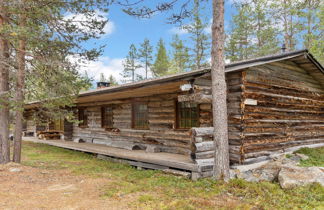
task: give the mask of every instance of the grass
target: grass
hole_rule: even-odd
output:
[[[321,148],[302,148],[295,152],[295,153],[299,153],[307,155],[310,158],[306,160],[301,160],[300,165],[303,166],[315,166],[324,167],[324,147],[319,147]]]
[[[46,145],[24,142],[23,149],[24,165],[51,170],[68,169],[73,175],[83,175],[95,178],[107,178],[100,188],[102,199],[115,199],[119,200],[129,196],[135,198],[130,200],[128,204],[130,208],[149,209],[249,209],[253,208],[260,209],[321,209],[324,205],[324,188],[317,184],[296,188],[292,190],[284,190],[276,183],[263,182],[259,183],[250,183],[243,180],[236,179],[232,180],[228,183],[218,182],[211,179],[203,179],[195,182],[188,179],[162,173],[162,172],[150,170],[138,170],[125,164],[116,163],[100,160],[89,154],[77,152]]]

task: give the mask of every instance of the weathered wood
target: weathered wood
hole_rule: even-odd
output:
[[[205,93],[199,92],[197,93],[195,93],[187,95],[179,95],[178,97],[178,101],[181,102],[194,102],[199,104],[204,103],[211,103],[212,99],[212,96],[210,95],[206,95]]]
[[[192,128],[191,131],[193,134],[193,135],[198,137],[201,136],[209,136],[213,135],[213,127],[204,127],[200,128]]]

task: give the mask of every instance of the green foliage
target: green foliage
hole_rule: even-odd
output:
[[[210,51],[211,45],[210,36],[206,33],[205,29],[209,27],[208,21],[207,21],[202,18],[204,16],[200,13],[201,9],[200,0],[194,0],[194,6],[192,11],[191,22],[190,24],[183,26],[183,29],[187,31],[190,35],[189,39],[193,42],[193,46],[194,47],[190,48],[190,53],[192,65],[191,67],[194,71],[195,70],[210,66],[209,61],[208,63],[208,58],[210,55]]]
[[[232,61],[236,61],[251,58],[258,56],[263,56],[275,53],[279,51],[278,35],[273,25],[273,21],[269,15],[269,5],[268,1],[264,0],[260,0],[256,1],[255,0],[244,2],[234,4],[238,12],[233,17],[231,26],[232,26],[230,33],[227,35],[226,44],[226,57]]]
[[[295,153],[299,153],[307,155],[310,158],[306,160],[301,160],[300,165],[305,166],[315,166],[324,167],[324,147],[319,147],[321,148],[310,149],[312,148],[302,148],[295,152]]]
[[[107,82],[107,79],[106,79],[104,74],[102,73],[100,73],[100,77],[99,82]]]
[[[146,38],[139,49],[139,53],[138,56],[140,61],[144,64],[143,66],[145,70],[145,79],[149,78],[148,77],[148,74],[152,65],[153,59],[152,55],[153,51],[153,47],[151,46],[150,41]]]
[[[316,58],[323,62],[324,53],[323,34],[323,27],[324,23],[323,16],[323,3],[319,0],[310,0],[302,1],[288,0],[284,1],[280,0],[269,1],[263,0],[245,0],[234,4],[237,12],[232,19],[231,28],[227,34],[226,40],[225,51],[226,57],[231,61],[237,61],[276,53],[280,53],[281,44],[285,44],[288,52],[302,47],[308,48],[314,54]]]
[[[129,81],[133,82],[138,79],[137,78],[136,70],[140,68],[142,66],[138,64],[138,53],[136,48],[134,44],[133,43],[130,47],[128,54],[126,57],[126,58],[123,63],[124,69],[122,73],[123,79],[124,77],[124,82],[128,82]]]
[[[298,35],[302,29],[301,27],[300,18],[300,12],[302,8],[302,1],[290,0],[286,0],[284,1],[280,0],[276,0],[271,2],[269,14],[274,18],[275,22],[276,28],[279,32],[281,39],[285,41],[284,42],[288,50],[291,51],[296,49],[298,42]]]
[[[186,47],[185,47],[183,42],[179,37],[178,35],[175,35],[171,43],[172,51],[172,57],[170,69],[170,72],[175,73],[177,73],[187,71],[190,66],[189,61],[190,60],[189,53],[189,49]]]
[[[82,43],[91,39],[95,39],[100,37],[107,22],[101,15],[102,12],[107,12],[108,3],[104,0],[90,1],[77,0],[67,1],[58,0],[48,1],[31,0],[29,1],[15,1],[14,5],[11,1],[1,1],[2,10],[7,12],[9,22],[6,26],[0,28],[1,35],[9,41],[12,48],[11,58],[9,63],[12,82],[16,81],[16,58],[19,40],[26,40],[26,70],[25,102],[40,101],[41,106],[36,115],[46,115],[55,118],[68,115],[68,119],[74,115],[58,108],[63,107],[73,107],[75,96],[82,90],[89,89],[91,80],[87,75],[83,76],[78,72],[82,61],[90,61],[95,59],[101,54],[102,46],[97,46],[92,49],[88,49],[83,47]],[[25,23],[21,24],[22,16],[26,19]]]
[[[110,75],[108,79],[108,83],[109,82],[111,86],[115,86],[119,84],[118,83],[116,79],[113,75]]]
[[[237,14],[233,16],[231,26],[232,26],[231,33],[228,35],[226,45],[225,51],[227,58],[231,61],[243,60],[249,58],[253,53],[253,48],[252,44],[253,36],[253,28],[252,9],[250,5],[245,3],[241,3],[239,4],[235,4],[236,9],[239,10]]]
[[[155,77],[159,77],[162,76],[167,75],[169,70],[170,64],[169,60],[163,39],[160,39],[158,43],[157,49],[157,53],[155,61],[153,65],[152,71]]]
[[[313,21],[313,30],[312,28],[311,33],[305,34],[306,41],[305,42],[305,46],[309,45],[309,49],[320,62],[324,65],[324,14],[324,4],[322,1],[318,7],[311,9],[309,9],[307,15],[308,13],[311,17],[309,18],[314,18],[313,14],[316,14],[315,19],[318,19]],[[307,42],[308,38],[310,38],[309,41],[308,40]],[[316,24],[314,24],[314,23],[318,23]]]
[[[266,182],[256,183],[250,183],[243,180],[236,179],[232,180],[228,183],[221,182],[210,179],[203,179],[195,182],[188,179],[151,170],[138,170],[125,164],[115,163],[108,161],[99,160],[94,156],[87,154],[58,148],[41,144],[25,143],[23,146],[24,165],[53,170],[53,174],[58,169],[67,169],[76,175],[88,176],[96,178],[105,178],[109,181],[103,183],[100,189],[102,193],[102,199],[120,199],[125,196],[138,197],[133,201],[128,201],[130,208],[145,209],[252,209],[320,209],[324,204],[324,188],[318,184],[311,185],[288,190],[284,190],[280,188],[279,184]]]

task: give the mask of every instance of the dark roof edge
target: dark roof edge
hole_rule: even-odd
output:
[[[288,52],[277,54],[270,56],[266,56],[253,59],[252,59],[241,61],[236,62],[227,64],[226,67],[229,68],[243,65],[248,64],[259,62],[263,62],[275,60],[279,59],[283,59],[287,57],[294,56],[302,55],[304,53],[308,53],[308,50],[304,49],[302,50],[298,50],[290,52]]]
[[[316,60],[312,54],[307,51],[309,50],[306,50],[306,55],[309,60],[315,65],[317,66],[320,71],[324,74],[324,68],[322,64]]]
[[[200,69],[202,70],[197,70],[173,75],[152,79],[142,81],[133,83],[129,83],[122,85],[114,87],[110,87],[97,90],[92,90],[88,92],[80,93],[78,97],[83,97],[91,95],[95,95],[99,94],[115,92],[125,89],[130,88],[137,88],[149,85],[153,85],[158,83],[171,82],[188,78],[195,76],[199,76],[210,72],[210,69]]]
[[[114,87],[110,87],[97,90],[92,90],[84,92],[79,94],[78,97],[84,97],[88,96],[108,93],[117,92],[125,89],[132,88],[137,88],[149,85],[153,85],[159,83],[171,82],[185,79],[189,79],[191,77],[195,77],[203,75],[210,72],[211,70],[209,67],[204,69],[196,70],[188,72],[175,74],[176,75],[170,75],[158,78],[151,79],[133,83],[129,83],[121,85]],[[324,70],[323,66],[319,63],[307,49],[302,49],[304,50],[299,50],[295,51],[278,54],[270,56],[266,56],[248,60],[240,61],[232,63],[226,64],[225,67],[226,68],[225,72],[239,71],[248,67],[256,65],[260,65],[263,63],[273,62],[283,60],[287,58],[297,57],[298,56],[305,55],[312,63],[318,67],[320,71],[324,74]],[[32,102],[28,104],[34,104]],[[33,102],[36,103],[38,102]]]
[[[210,72],[210,68],[206,69],[202,69],[189,72],[181,73],[175,75],[171,75],[160,78],[157,78],[139,82],[134,83],[130,83],[112,88],[105,88],[101,90],[92,90],[87,92],[81,93],[80,93],[78,97],[84,97],[92,95],[115,92],[125,89],[130,88],[136,88],[148,85],[156,84],[157,82],[159,83],[176,81],[180,79],[190,78],[192,76],[198,76]],[[245,68],[244,64],[245,65],[252,64],[252,63],[265,62],[275,60],[279,60],[284,59],[288,57],[303,55],[304,53],[308,53],[308,51],[304,49],[305,50],[300,50],[291,52],[283,53],[271,56],[267,56],[243,61],[233,62],[235,63],[226,64],[225,67],[227,70],[224,71],[228,72],[237,71]]]

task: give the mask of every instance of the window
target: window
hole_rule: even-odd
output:
[[[106,106],[101,108],[101,116],[102,127],[107,128],[113,128],[113,107],[111,106]]]
[[[184,129],[190,129],[190,128],[199,126],[199,112],[198,105],[194,103],[186,102],[178,102],[177,107],[177,128]]]
[[[87,127],[88,125],[88,119],[87,110],[83,108],[79,108],[78,113],[78,120],[82,122],[79,123],[79,127]]]
[[[133,103],[132,112],[132,127],[136,129],[146,129],[150,128],[147,126],[149,125],[148,120],[148,108],[146,103]]]

